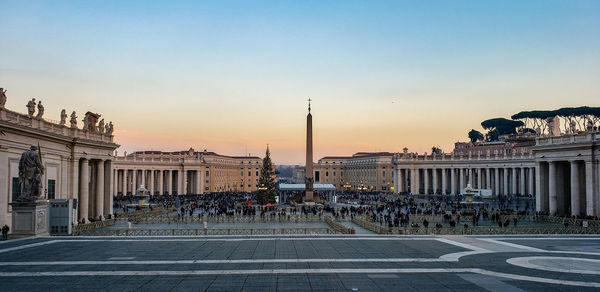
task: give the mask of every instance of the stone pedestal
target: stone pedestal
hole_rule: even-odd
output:
[[[13,235],[18,236],[49,236],[48,227],[49,221],[48,202],[44,199],[43,201],[31,202],[19,202],[11,203],[12,209],[12,226],[11,230]]]

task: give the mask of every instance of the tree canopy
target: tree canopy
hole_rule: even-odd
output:
[[[481,141],[484,139],[484,135],[480,132],[474,129],[473,128],[470,132],[469,130],[468,136],[471,142],[472,143],[476,143],[477,141]]]

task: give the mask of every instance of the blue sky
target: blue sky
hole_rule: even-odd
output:
[[[304,119],[307,97],[314,99],[315,130],[315,156],[350,154],[359,151],[399,151],[405,146],[414,151],[428,151],[434,144],[450,152],[454,142],[466,139],[466,133],[472,128],[479,129],[480,120],[498,116],[507,117],[521,110],[583,105],[596,106],[600,90],[600,1],[147,1],[0,1],[0,87],[8,88],[8,107],[24,112],[26,100],[35,97],[44,100],[48,117],[58,119],[60,109],[98,112],[115,123],[117,141],[122,145],[121,150],[206,148],[226,154],[263,153],[266,144],[270,143],[276,163],[300,163],[303,159]]]

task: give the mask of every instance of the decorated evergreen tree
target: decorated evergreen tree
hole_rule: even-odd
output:
[[[270,152],[268,146],[267,147],[265,157],[264,156],[258,184],[259,188],[258,190],[257,199],[259,204],[275,203],[275,189],[274,172],[274,168],[270,156]]]

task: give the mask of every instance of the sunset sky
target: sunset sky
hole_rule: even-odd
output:
[[[467,140],[467,131],[473,128],[481,131],[480,122],[486,118],[507,117],[522,110],[559,108],[565,106],[600,106],[600,1],[210,1],[0,1],[0,86],[7,89],[8,109],[26,112],[25,103],[33,97],[43,100],[46,118],[59,120],[60,109],[76,110],[81,120],[86,110],[97,112],[115,124],[115,140],[121,146],[118,151],[206,149],[228,155],[262,155],[268,143],[276,164],[304,164],[305,129],[308,97],[313,99],[313,111],[315,159],[328,155],[348,155],[360,151],[399,151],[406,146],[410,151],[429,152],[434,145],[450,152],[454,142]]]

